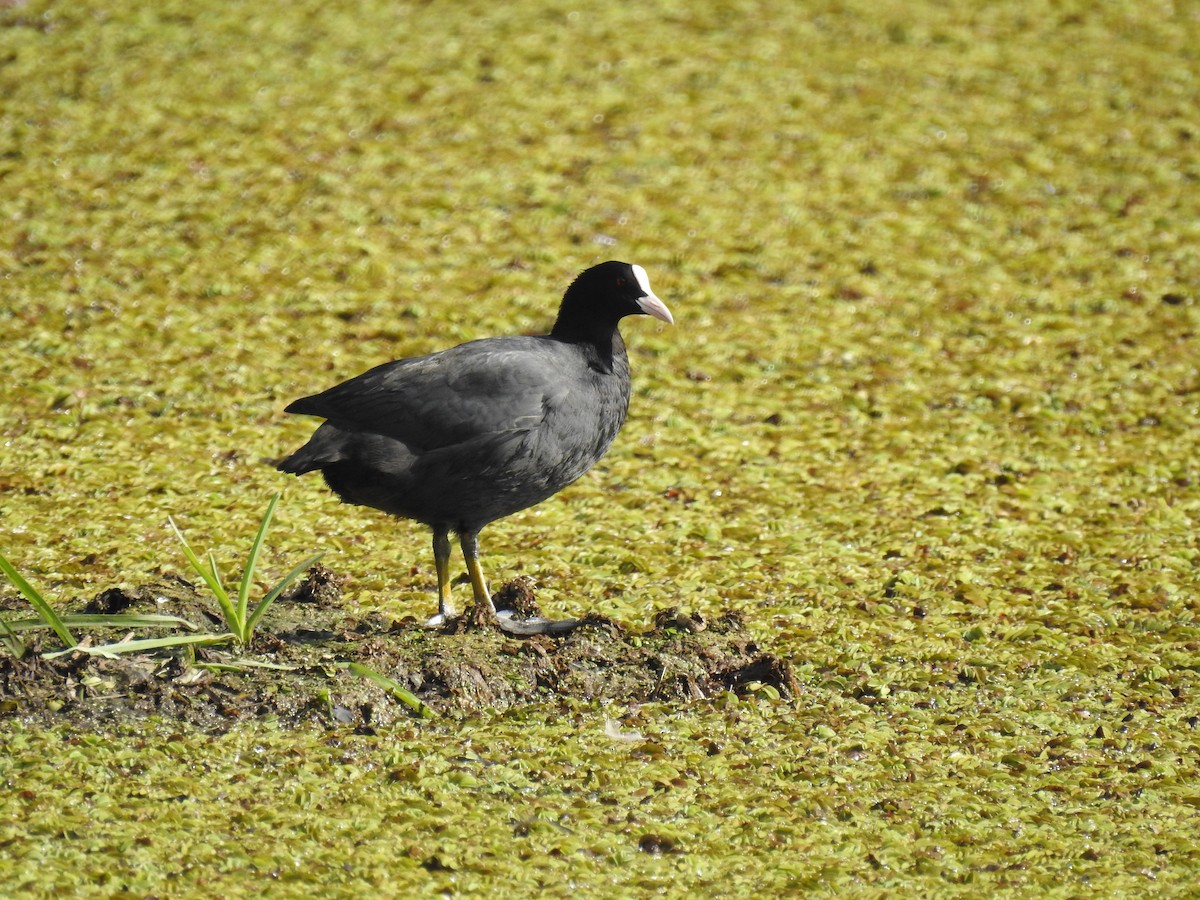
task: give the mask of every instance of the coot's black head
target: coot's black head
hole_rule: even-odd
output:
[[[592,267],[580,274],[566,291],[556,322],[551,335],[567,339],[600,339],[609,336],[621,318],[628,315],[649,315],[673,325],[673,319],[667,307],[651,290],[647,274],[642,267],[618,261],[608,261]]]

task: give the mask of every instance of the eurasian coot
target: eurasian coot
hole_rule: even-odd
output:
[[[611,260],[586,270],[567,288],[552,331],[546,336],[497,337],[473,341],[438,353],[386,363],[326,391],[292,402],[285,411],[326,418],[307,443],[277,465],[281,471],[298,474],[320,469],[330,488],[344,501],[424,523],[432,529],[440,612],[431,622],[445,622],[455,617],[450,602],[450,531],[458,534],[477,605],[496,617],[478,558],[478,534],[486,524],[545,500],[587,472],[608,449],[624,421],[630,396],[629,363],[617,323],[626,315],[647,314],[673,325],[669,309],[653,294],[644,268]],[[523,633],[557,630],[543,619],[535,623],[500,622],[503,628]]]

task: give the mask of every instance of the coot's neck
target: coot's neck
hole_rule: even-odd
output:
[[[614,371],[614,363],[626,357],[625,347],[617,327],[617,319],[603,319],[592,316],[582,317],[577,314],[573,315],[569,300],[565,300],[550,335],[553,339],[582,346],[589,357],[589,362],[601,371],[610,372]]]

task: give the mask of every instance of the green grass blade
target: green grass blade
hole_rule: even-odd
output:
[[[181,635],[159,638],[133,640],[91,647],[76,647],[68,650],[42,654],[44,659],[53,659],[74,652],[82,652],[92,655],[114,657],[119,654],[195,645],[229,643],[237,637],[231,633],[217,634]]]
[[[161,614],[112,614],[104,615],[80,614],[63,617],[67,624],[82,627],[166,627],[180,626],[189,631],[197,631],[199,626],[181,617]]]
[[[26,652],[26,647],[24,643],[5,617],[0,617],[0,640],[12,656],[18,659],[23,658]]]
[[[110,627],[119,628],[158,627],[171,627],[180,626],[190,631],[196,631],[198,626],[184,619],[174,616],[153,614],[70,614],[61,617],[64,624],[69,627],[98,628]],[[50,628],[49,624],[40,619],[21,619],[6,623],[16,632]]]
[[[169,515],[168,521],[180,542],[184,553],[190,564],[206,583],[217,599],[230,630],[236,634],[241,634],[241,623],[237,615],[237,610],[215,573],[207,568],[203,564],[192,549],[181,531]]]
[[[268,607],[276,600],[287,586],[319,560],[325,554],[321,552],[309,557],[291,570],[257,603],[248,620],[248,632],[252,633],[255,626]]]
[[[55,611],[39,592],[28,583],[4,556],[0,553],[0,569],[8,578],[25,598],[32,604],[38,613],[50,626],[68,647],[73,647],[77,642],[72,634]]]
[[[343,664],[351,673],[371,681],[390,691],[396,698],[408,706],[422,718],[430,719],[436,717],[436,713],[414,694],[397,681],[362,664],[355,662],[348,662]]]
[[[220,574],[218,565],[212,550],[207,551],[207,557],[209,564],[210,570],[216,582],[221,585],[222,590],[228,597],[228,592],[224,587],[223,581]]]
[[[239,621],[246,622],[250,589],[253,582],[254,573],[257,567],[262,548],[269,525],[275,510],[280,500],[281,494],[277,492],[272,498],[268,505],[250,551],[243,574],[238,594],[238,605]],[[252,631],[252,623],[247,623],[245,639],[249,638]]]

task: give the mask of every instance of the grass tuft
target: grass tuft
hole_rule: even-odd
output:
[[[249,604],[250,590],[268,528],[281,495],[277,493],[272,497],[256,534],[240,581],[236,598],[231,596],[224,586],[213,554],[209,550],[207,566],[196,554],[173,519],[169,518],[169,523],[181,543],[184,554],[193,568],[209,587],[218,602],[230,632],[237,643],[243,645],[248,644],[252,638],[256,625],[268,608],[295,579],[321,558],[321,553],[312,555],[293,568],[266,593],[251,610]]]
[[[322,554],[314,554],[290,570],[251,609],[250,602],[251,589],[269,525],[280,498],[278,492],[271,499],[254,538],[235,598],[224,587],[213,552],[208,551],[206,566],[192,549],[173,519],[169,519],[170,525],[181,542],[185,556],[216,597],[229,629],[228,633],[179,635],[129,640],[98,646],[82,646],[68,627],[156,627],[178,625],[195,632],[197,626],[179,617],[155,615],[79,615],[59,616],[42,594],[28,582],[4,556],[0,554],[0,569],[36,610],[40,618],[36,620],[0,620],[0,640],[13,656],[20,658],[26,653],[26,647],[17,632],[42,628],[52,628],[64,643],[64,649],[44,654],[45,658],[54,658],[75,651],[104,656],[169,648],[222,643],[232,641],[243,646],[249,643],[259,620],[269,607],[294,580],[318,560]]]

